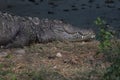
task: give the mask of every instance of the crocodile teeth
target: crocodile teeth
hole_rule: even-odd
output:
[[[95,35],[92,35],[91,38],[95,38]]]
[[[82,36],[82,40],[84,37],[85,36]]]

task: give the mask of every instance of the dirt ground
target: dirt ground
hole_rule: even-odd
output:
[[[106,68],[107,67],[108,67],[110,63],[105,61],[103,54],[96,54],[98,51],[98,46],[99,42],[98,41],[84,42],[62,42],[56,41],[54,42],[41,44],[32,44],[31,46],[27,46],[22,49],[21,48],[13,49],[0,49],[0,80],[100,80]]]

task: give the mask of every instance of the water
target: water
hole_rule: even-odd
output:
[[[31,2],[27,0],[0,0],[0,7],[1,11],[8,12],[16,15],[25,16],[35,16],[41,18],[46,18],[53,19],[64,20],[64,21],[81,28],[90,28],[96,31],[97,31],[98,27],[98,26],[95,25],[94,22],[97,17],[102,17],[110,26],[119,31],[120,29],[120,0],[112,0],[115,2],[111,3],[105,3],[105,0],[35,0],[35,3],[34,0],[31,0]]]

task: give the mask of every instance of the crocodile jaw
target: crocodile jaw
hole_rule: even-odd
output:
[[[55,36],[57,40],[64,41],[64,40],[67,40],[67,41],[73,41],[74,42],[75,41],[79,42],[79,41],[89,41],[95,39],[95,33],[92,30],[77,29],[77,30],[74,27],[73,30],[69,30],[70,28],[68,28],[68,30],[67,29],[65,30],[64,28],[63,30],[58,30],[58,29],[56,29],[54,31],[55,32]],[[69,30],[69,31],[68,31]]]
[[[84,36],[83,35],[81,40],[86,41],[87,41],[95,39],[95,35],[93,34],[91,35],[86,36],[88,35]]]
[[[69,41],[89,41],[95,39],[96,35],[95,34],[92,30],[88,30],[80,29],[79,30],[77,28],[76,33],[74,29],[74,33],[70,32],[72,33],[71,35],[69,31],[69,33],[67,32],[66,31],[67,37],[65,38]]]
[[[71,36],[71,39],[68,40],[75,41],[90,41],[94,39],[95,39],[95,34],[89,34],[85,35],[77,34],[74,36],[73,35],[73,39]]]

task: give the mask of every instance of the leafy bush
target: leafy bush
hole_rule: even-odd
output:
[[[95,24],[99,26],[100,27],[100,31],[98,36],[99,42],[100,40],[100,45],[99,46],[100,52],[104,53],[111,62],[112,63],[110,67],[107,68],[105,74],[104,72],[103,80],[120,80],[120,43],[118,39],[117,41],[115,37],[111,42],[111,37],[112,39],[113,35],[111,31],[109,31],[108,27],[106,27],[105,23],[106,25],[105,20],[104,22],[101,18],[97,18],[97,21],[96,19]]]
[[[116,44],[116,48],[115,46],[111,52],[112,53],[113,53],[112,57],[110,58],[112,63],[110,67],[108,67],[103,77],[104,79],[102,80],[120,80],[120,42],[117,42]]]
[[[100,43],[99,47],[100,51],[105,51],[105,50],[110,48],[111,46],[111,44],[110,39],[111,39],[113,35],[111,31],[107,28],[110,28],[107,26],[105,21],[98,17],[95,22],[96,25],[99,26],[100,30],[99,29],[98,39],[100,42]]]

